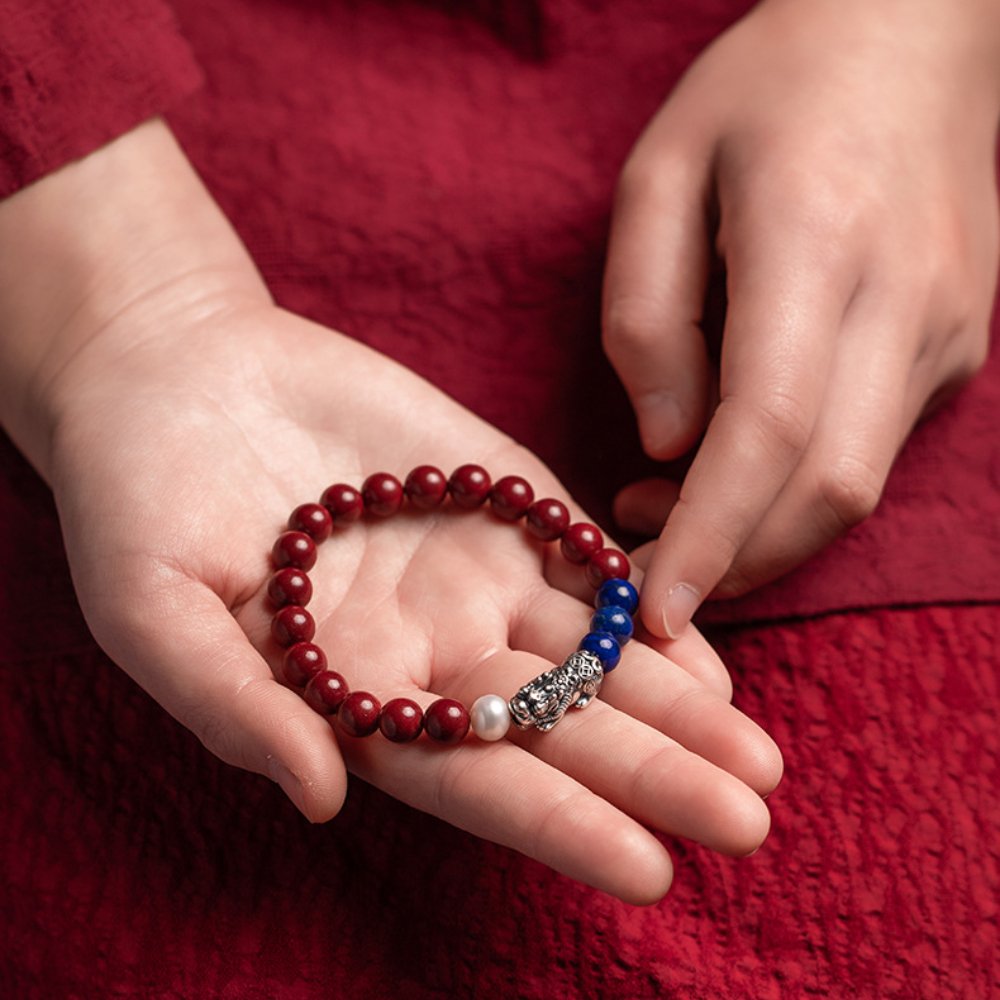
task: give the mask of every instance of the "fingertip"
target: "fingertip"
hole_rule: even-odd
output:
[[[771,822],[770,811],[762,798],[752,792],[744,784],[730,792],[726,808],[728,814],[722,835],[714,842],[707,845],[728,856],[735,857],[746,857],[756,852],[762,845],[770,832]]]
[[[702,429],[702,420],[692,412],[691,401],[685,406],[674,391],[664,388],[658,388],[635,397],[633,404],[643,448],[647,455],[654,459],[664,461],[680,457],[694,445]]]
[[[624,876],[606,884],[597,886],[624,902],[638,906],[655,905],[667,895],[673,882],[674,870],[671,858],[665,847],[646,830],[638,828],[630,835],[629,841],[621,845],[633,860]]]

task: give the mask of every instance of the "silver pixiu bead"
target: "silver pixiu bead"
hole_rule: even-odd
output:
[[[603,682],[604,672],[599,657],[587,651],[578,651],[571,654],[561,666],[540,675],[522,687],[509,702],[510,714],[519,729],[528,729],[533,726],[543,732],[552,729],[571,705],[582,709],[597,695]]]

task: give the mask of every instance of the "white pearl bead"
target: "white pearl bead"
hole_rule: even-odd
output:
[[[470,711],[471,727],[478,738],[485,741],[496,741],[502,739],[506,734],[510,726],[511,718],[507,703],[502,697],[494,694],[490,694],[479,697],[473,704]]]

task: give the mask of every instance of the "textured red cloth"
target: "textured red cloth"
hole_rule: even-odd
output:
[[[0,906],[9,926],[0,953],[0,994],[15,996],[597,996],[758,997],[841,996],[984,997],[1000,989],[997,943],[998,855],[997,606],[829,614],[809,621],[746,625],[716,635],[735,673],[739,704],[776,736],[789,761],[786,782],[772,798],[776,831],[758,857],[738,863],[680,844],[677,887],[661,906],[636,911],[418,814],[355,781],[344,813],[330,825],[311,829],[268,783],[218,764],[105,660],[89,640],[72,595],[50,497],[7,443],[0,447],[0,566],[5,574],[0,626]],[[631,142],[690,59],[747,5],[733,0],[677,2],[361,0],[176,0],[177,28],[163,4],[0,2],[0,190],[10,191],[162,108],[283,305],[355,335],[406,363],[541,454],[594,513],[606,515],[614,489],[644,469],[625,398],[600,354],[597,324],[601,265],[613,179]],[[744,620],[886,604],[1000,600],[1000,458],[995,430],[1000,373],[996,356],[981,379],[916,435],[896,467],[880,512],[808,568],[724,613]],[[196,78],[191,53],[206,75],[203,89],[183,100]]]

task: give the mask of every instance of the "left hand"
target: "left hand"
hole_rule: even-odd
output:
[[[1000,11],[994,3],[815,1],[766,0],[706,51],[651,122],[623,170],[614,214],[605,285],[605,346],[632,399],[645,449],[654,458],[667,460],[685,453],[705,433],[682,488],[654,479],[630,485],[619,496],[615,511],[623,527],[660,536],[652,552],[643,601],[643,622],[657,635],[678,635],[705,596],[739,594],[794,567],[874,509],[891,465],[916,420],[984,363],[997,266],[997,204],[994,170],[1000,67]],[[717,386],[700,325],[713,252],[726,269],[728,305]]]

